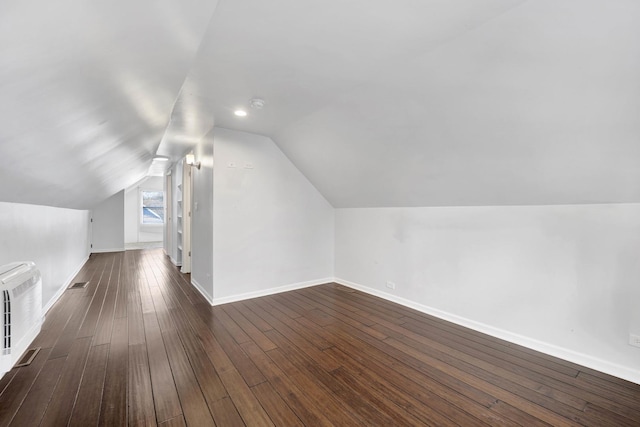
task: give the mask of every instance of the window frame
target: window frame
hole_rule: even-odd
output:
[[[161,189],[139,188],[138,206],[139,224],[140,228],[156,228],[163,227],[166,223],[166,192]],[[162,222],[158,223],[144,223],[144,193],[162,193],[162,200],[163,204],[162,209],[163,213]]]

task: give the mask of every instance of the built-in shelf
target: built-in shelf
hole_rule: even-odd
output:
[[[176,226],[176,234],[177,254],[178,260],[182,261],[183,252],[182,249],[183,238],[182,233],[182,226],[183,228],[182,217],[183,206],[182,199],[183,196],[182,191],[182,182],[177,182],[176,201],[176,205],[177,212],[176,219],[177,217]]]
[[[183,189],[182,174],[176,174],[177,176],[176,205],[176,219],[176,229],[175,231],[177,251],[177,258],[182,265],[183,261],[183,254],[184,256],[183,247],[184,240],[183,233],[183,229],[184,225],[183,220]]]
[[[177,253],[176,257],[181,264],[181,271],[185,273],[189,273],[191,268],[190,239],[190,228],[191,220],[190,216],[191,196],[191,168],[183,162],[177,166],[176,171],[174,175],[175,203],[174,207],[175,217],[174,221],[175,227],[172,232],[175,239],[175,244],[174,249]]]

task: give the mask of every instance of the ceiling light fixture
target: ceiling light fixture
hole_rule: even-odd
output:
[[[235,109],[234,114],[239,117],[243,117],[247,116],[247,112],[243,110],[236,110]]]
[[[165,162],[169,161],[169,158],[165,156],[155,156],[153,159],[153,161],[158,162]]]

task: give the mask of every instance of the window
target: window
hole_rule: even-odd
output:
[[[164,224],[164,191],[147,191],[141,190],[142,208],[142,224]]]

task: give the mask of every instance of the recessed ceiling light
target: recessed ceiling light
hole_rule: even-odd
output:
[[[154,161],[159,162],[166,162],[170,159],[168,157],[164,156],[157,156],[153,158]]]
[[[243,117],[247,116],[247,112],[243,110],[235,110],[234,113],[236,116]]]

